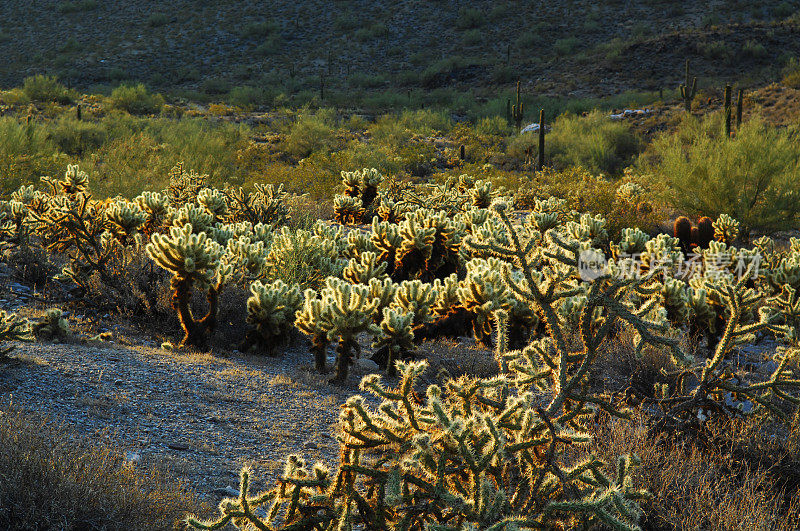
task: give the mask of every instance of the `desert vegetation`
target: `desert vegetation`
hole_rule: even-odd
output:
[[[441,49],[460,52],[431,56],[427,25],[400,47],[394,15],[421,15],[350,0],[312,35],[304,26],[318,15],[301,16],[279,1],[269,19],[244,12],[234,34],[214,37],[218,58],[233,58],[224,72],[214,63],[202,78],[188,58],[172,78],[102,70],[103,84],[88,88],[63,75],[33,73],[0,92],[0,466],[0,522],[9,529],[259,529],[263,530],[794,529],[800,515],[800,114],[794,1],[755,11],[739,2],[718,19],[676,2],[642,2],[684,25],[665,32],[635,3],[620,8],[637,22],[624,30],[603,23],[608,7],[589,7],[572,28],[543,41],[558,19],[552,5],[499,51],[485,52],[504,26],[512,27],[528,8],[476,3],[442,14]],[[178,10],[151,13],[136,27],[181,57],[185,48],[169,44],[180,28],[198,21]],[[52,8],[70,27],[79,16],[118,17],[117,4],[74,0]],[[647,84],[639,71],[612,78],[625,58],[655,61],[668,55],[670,72]],[[66,66],[92,45],[75,36],[40,58]],[[330,33],[325,60],[307,64],[296,57]],[[366,70],[349,37],[391,66]],[[257,78],[248,59],[232,55],[231,38],[266,65]],[[65,389],[32,391],[40,373],[42,387],[65,381]],[[16,31],[0,25],[0,50]],[[119,43],[109,43],[109,57],[124,58]],[[145,450],[156,447],[161,458],[154,467]],[[27,60],[11,53],[9,65]]]

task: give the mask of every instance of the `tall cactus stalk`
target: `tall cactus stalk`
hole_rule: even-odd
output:
[[[544,113],[544,109],[540,109],[539,118],[538,145],[538,150],[537,171],[542,171],[545,153],[545,132]]]
[[[685,83],[680,85],[680,92],[687,112],[691,112],[691,105],[696,94],[697,82],[696,76],[692,78],[690,86],[689,67],[689,59],[686,59],[685,66]]]
[[[511,115],[514,120],[516,127],[518,133],[521,130],[522,122],[524,115],[524,105],[521,100],[521,84],[518,79],[516,86],[516,104],[511,106]]]
[[[743,89],[740,88],[738,92],[737,102],[736,107],[737,107],[736,112],[736,130],[738,131],[741,126],[742,121],[743,109]]]
[[[725,134],[726,138],[730,138],[731,134],[731,121],[732,117],[731,106],[731,95],[732,89],[730,85],[726,85],[724,93],[724,102],[725,124]]]

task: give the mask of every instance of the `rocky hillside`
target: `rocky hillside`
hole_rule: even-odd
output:
[[[318,91],[321,75],[327,88],[365,92],[448,89],[488,96],[521,78],[530,89],[542,94],[599,96],[633,90],[673,89],[680,78],[685,57],[691,58],[695,71],[706,84],[724,80],[753,84],[774,78],[782,63],[800,53],[800,0],[696,3],[667,0],[608,1],[568,0],[541,2],[473,0],[469,2],[357,0],[256,1],[200,2],[189,0],[152,1],[38,0],[32,3],[14,0],[3,3],[3,18],[0,22],[0,84],[17,85],[28,75],[45,71],[82,88],[131,80],[144,81],[161,90],[198,90],[208,95],[227,94],[232,87],[251,86],[288,94],[304,91]]]

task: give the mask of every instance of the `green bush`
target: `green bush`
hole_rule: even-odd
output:
[[[131,114],[139,115],[156,114],[160,111],[164,104],[164,98],[159,94],[151,94],[143,84],[140,83],[135,85],[121,85],[113,90],[110,98],[113,107],[117,109],[125,111]]]
[[[39,74],[25,78],[23,82],[23,91],[31,101],[42,102],[55,102],[63,104],[71,103],[75,97],[75,93],[67,88],[59,82],[57,76],[51,76]]]
[[[485,21],[485,15],[480,10],[473,8],[460,8],[456,22],[456,27],[460,29],[472,29],[481,27]]]
[[[63,1],[58,4],[57,8],[59,13],[66,14],[95,10],[99,5],[97,0],[75,0],[73,1]]]
[[[724,138],[722,115],[718,113],[699,121],[687,116],[674,134],[665,134],[657,138],[640,159],[641,167],[663,181],[671,189],[669,200],[684,212],[714,218],[724,213],[739,219],[745,236],[750,229],[774,230],[796,227],[800,210],[800,143],[796,131],[775,128],[768,125],[758,118],[745,122],[732,139]]]
[[[106,139],[106,131],[103,125],[85,120],[79,121],[74,116],[62,116],[49,128],[48,135],[62,153],[74,156],[93,151],[101,147]]]
[[[792,57],[782,69],[783,78],[782,83],[791,88],[800,88],[800,60],[796,57]]]
[[[44,128],[36,122],[29,125],[21,124],[12,117],[0,117],[0,165],[3,169],[2,185],[0,183],[0,191],[5,192],[13,191],[23,184],[30,184],[43,175],[51,175],[63,171],[63,167],[66,162],[63,158],[58,156],[56,147]]]
[[[643,140],[625,124],[609,120],[607,116],[599,111],[595,111],[584,117],[568,114],[564,114],[558,117],[553,125],[552,130],[546,137],[546,164],[561,169],[574,166],[581,167],[596,173],[604,173],[612,175],[619,175],[625,167],[632,163],[643,147]],[[528,148],[532,147],[535,154],[539,136],[535,134],[524,134],[515,138],[509,145],[508,151],[510,155],[520,158],[524,156]]]
[[[334,140],[334,111],[326,109],[321,109],[315,113],[307,112],[301,113],[291,127],[284,143],[284,149],[293,156],[300,158],[306,157],[316,151],[328,148]]]

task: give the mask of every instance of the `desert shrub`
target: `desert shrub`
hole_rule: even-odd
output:
[[[568,37],[566,38],[557,39],[553,47],[554,52],[559,56],[565,56],[573,54],[576,50],[580,43],[579,39],[575,37]]]
[[[0,164],[3,169],[3,177],[0,188],[7,193],[14,190],[24,183],[31,183],[41,175],[54,174],[61,170],[66,162],[64,158],[57,156],[57,148],[48,134],[46,128],[35,122],[28,125],[22,124],[12,117],[0,117]]]
[[[742,53],[746,56],[755,59],[759,59],[763,58],[767,55],[767,51],[765,46],[757,41],[752,39],[746,41],[742,48]]]
[[[151,13],[146,20],[146,24],[151,27],[160,27],[166,25],[170,20],[169,16],[163,13]]]
[[[361,42],[367,42],[388,35],[389,31],[388,27],[384,23],[376,21],[362,27],[357,30],[353,35],[355,39]]]
[[[59,2],[57,8],[60,13],[65,14],[89,11],[97,9],[98,5],[97,0],[74,0],[70,1],[65,1]]]
[[[160,111],[164,104],[164,98],[159,94],[151,94],[143,84],[140,83],[135,85],[121,85],[113,90],[110,99],[113,107],[136,115],[141,115],[156,114]]]
[[[795,226],[800,210],[797,195],[800,191],[800,151],[796,132],[771,127],[758,118],[746,121],[731,140],[724,138],[721,113],[698,120],[688,117],[684,119],[675,134],[664,134],[656,139],[640,159],[640,166],[652,173],[669,187],[669,200],[684,212],[715,218],[724,213],[732,216],[741,222],[744,235],[753,228],[773,230]]]
[[[568,114],[560,115],[553,125],[552,130],[546,137],[546,164],[561,169],[573,166],[585,168],[593,172],[618,175],[631,163],[643,147],[643,140],[625,124],[609,120],[601,111],[595,111],[584,117]],[[508,153],[522,159],[529,148],[536,154],[539,137],[535,134],[523,134],[509,142]]]
[[[792,88],[800,88],[800,60],[796,57],[792,57],[787,63],[782,70],[783,77],[782,82],[785,85]]]
[[[456,27],[460,29],[471,29],[480,27],[484,24],[486,16],[479,10],[474,8],[460,8],[458,14],[456,21]]]
[[[59,82],[56,76],[51,76],[38,74],[24,79],[22,90],[30,100],[40,102],[55,102],[65,104],[71,103],[75,97],[75,93],[67,88]]]
[[[498,116],[499,117],[488,117],[480,119],[475,125],[475,130],[478,134],[485,135],[489,135],[502,136],[508,134],[509,130],[508,124],[506,120]]]
[[[181,529],[180,519],[188,506],[198,505],[191,494],[171,483],[165,475],[153,469],[135,468],[125,460],[119,451],[78,436],[65,426],[34,414],[3,406],[0,416],[0,473],[4,479],[0,485],[0,527],[10,530],[38,529]]]
[[[101,147],[106,142],[106,130],[103,124],[83,120],[79,121],[72,116],[62,116],[48,128],[47,134],[61,152],[74,156],[79,156],[87,152],[92,152]]]
[[[315,112],[306,111],[299,114],[296,120],[292,125],[283,144],[284,149],[289,153],[298,158],[306,157],[314,152],[328,148],[334,142],[334,111],[327,109],[321,109]]]

